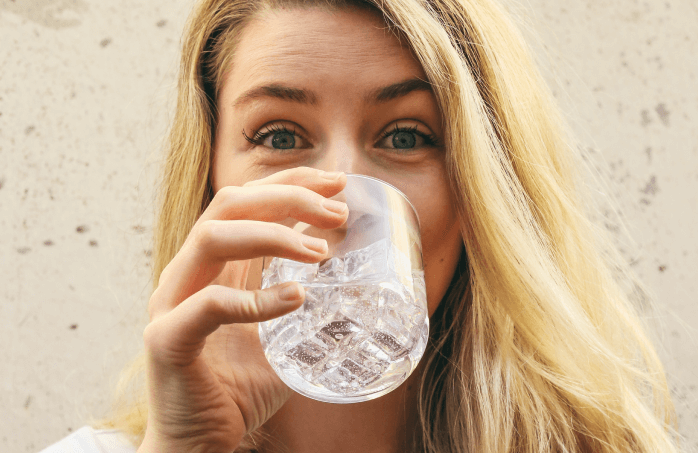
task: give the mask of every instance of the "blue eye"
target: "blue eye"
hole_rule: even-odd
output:
[[[273,148],[278,149],[291,149],[295,147],[295,136],[291,133],[287,131],[282,131],[274,133],[271,137],[271,144]]]
[[[246,140],[256,146],[263,146],[270,149],[283,151],[284,150],[292,150],[298,148],[306,148],[307,144],[304,139],[297,134],[295,130],[289,129],[284,125],[272,124],[271,126],[262,129],[257,132],[250,138],[243,129],[242,133]]]
[[[394,148],[399,149],[405,149],[414,148],[417,142],[417,138],[415,133],[406,131],[399,131],[401,132],[394,133],[392,139],[392,144]]]
[[[380,148],[402,150],[411,150],[421,148],[427,146],[437,146],[437,139],[434,135],[419,131],[416,126],[407,127],[395,126],[395,128],[385,131],[376,146]]]

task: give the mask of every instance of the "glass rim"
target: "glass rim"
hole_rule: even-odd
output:
[[[388,186],[398,193],[408,204],[411,208],[417,220],[419,230],[421,233],[421,223],[416,209],[412,203],[406,195],[400,190],[396,187],[389,183],[383,180],[370,176],[360,174],[348,173],[344,173],[348,177],[363,178],[379,182]]]

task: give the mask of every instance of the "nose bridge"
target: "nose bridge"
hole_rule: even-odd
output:
[[[331,154],[332,156],[330,160],[334,167],[333,171],[341,171],[347,173],[356,173],[355,168],[357,159],[356,146],[346,141],[341,141],[333,146],[332,147]]]
[[[326,151],[326,161],[324,166],[326,171],[339,171],[347,173],[360,173],[362,154],[362,150],[359,139],[346,131],[341,132],[337,131],[328,143],[328,147]]]

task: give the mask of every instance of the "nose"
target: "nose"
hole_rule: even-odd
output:
[[[329,145],[322,160],[321,168],[326,171],[336,171],[343,172],[347,174],[366,174],[370,169],[366,162],[367,157],[363,149],[358,140],[347,137],[332,141]]]

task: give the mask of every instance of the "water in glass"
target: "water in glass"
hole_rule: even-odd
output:
[[[288,281],[299,281],[306,289],[306,300],[299,309],[282,317],[259,324],[260,339],[268,360],[282,380],[293,389],[306,396],[326,402],[344,403],[364,401],[383,395],[400,385],[415,368],[425,350],[428,337],[428,322],[424,270],[412,270],[409,259],[386,238],[362,249],[349,252],[343,257],[333,257],[321,263],[307,264],[275,257],[262,275],[262,289]]]

